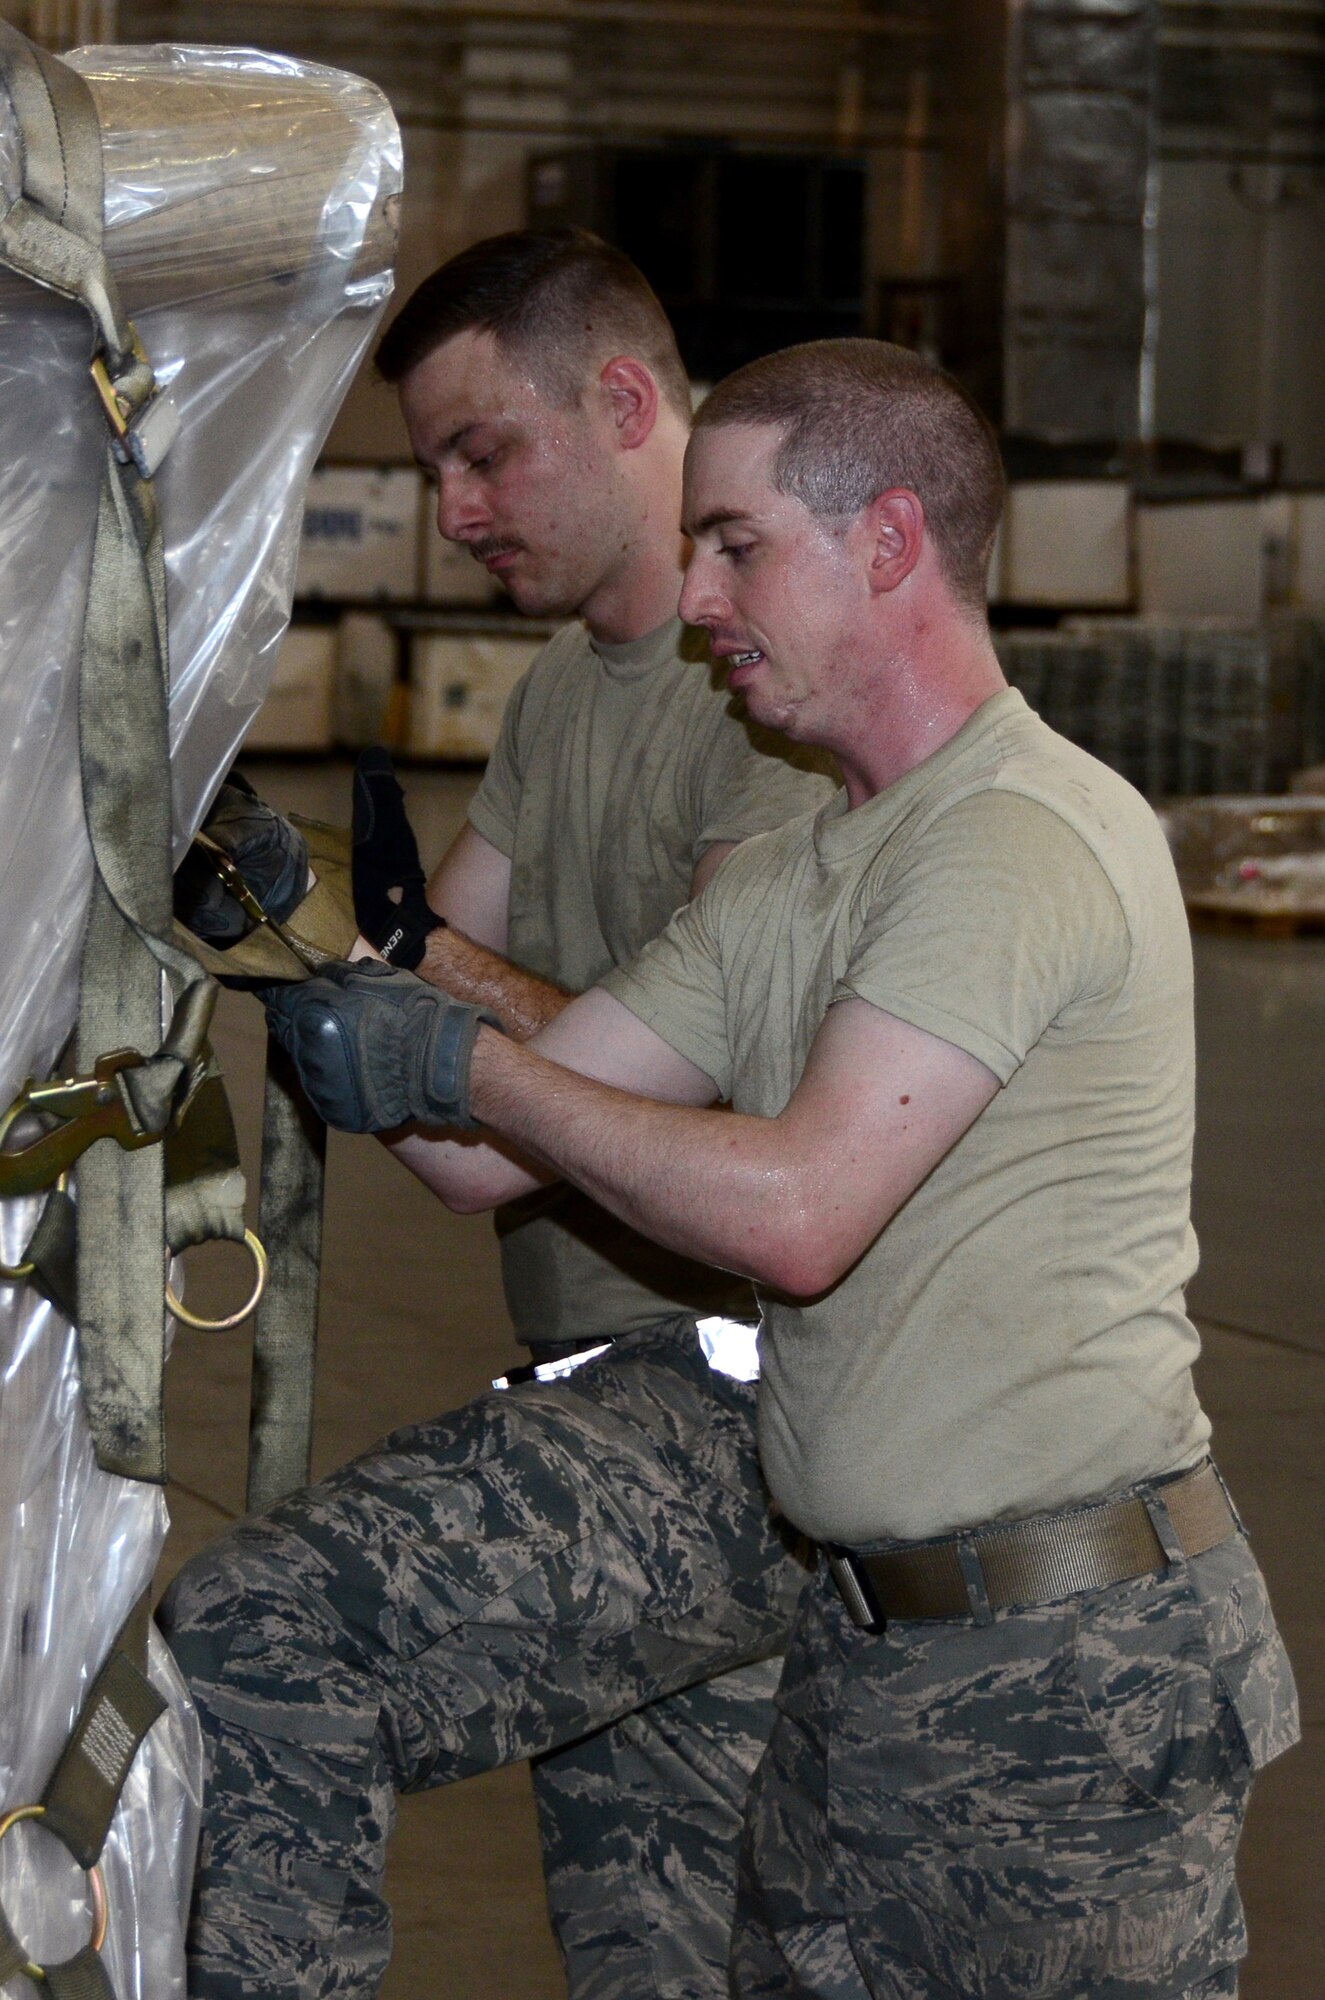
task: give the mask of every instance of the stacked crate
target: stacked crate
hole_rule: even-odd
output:
[[[1012,631],[997,636],[1004,672],[1048,724],[1116,769],[1151,799],[1236,792],[1273,792],[1284,788],[1292,771],[1311,760],[1317,742],[1325,755],[1325,625],[1303,616],[1279,616],[1253,627],[1124,619],[1076,620],[1052,632]]]

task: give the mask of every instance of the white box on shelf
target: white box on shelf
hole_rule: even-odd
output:
[[[414,599],[419,593],[419,530],[421,479],[417,470],[326,466],[315,469],[309,480],[295,586],[296,596],[348,599]]]
[[[1136,535],[1139,608],[1143,615],[1173,618],[1216,619],[1253,624],[1261,620],[1265,599],[1262,502],[1252,497],[1137,504]]]
[[[1325,613],[1325,491],[1304,491],[1295,495],[1296,530],[1292,601],[1299,609]]]
[[[495,745],[506,701],[544,641],[543,635],[526,638],[512,636],[422,633],[411,641],[410,696],[406,748],[411,755],[464,760],[487,759]]]
[[[1265,608],[1283,608],[1293,605],[1298,538],[1299,496],[1291,491],[1275,490],[1262,495],[1259,502],[1262,569],[1262,601]]]
[[[1123,608],[1131,604],[1130,547],[1131,491],[1125,482],[1101,479],[1018,482],[1009,487],[1002,532],[1001,595],[1005,601],[1043,606]]]
[[[348,612],[341,617],[338,629],[334,715],[336,743],[356,749],[387,742],[399,648],[396,633],[383,617],[366,612]]]
[[[432,603],[469,606],[488,606],[504,598],[500,587],[480,563],[472,557],[464,546],[447,540],[438,533],[435,520],[425,508],[424,527],[424,595]]]
[[[245,738],[246,749],[324,751],[332,746],[337,633],[334,626],[318,627],[294,626],[287,633],[279,649],[269,691]]]

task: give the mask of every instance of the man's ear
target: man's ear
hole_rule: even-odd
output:
[[[659,391],[651,372],[640,362],[626,355],[612,357],[601,369],[598,382],[606,397],[619,442],[624,449],[636,449],[646,441],[655,426],[659,411]]]
[[[897,588],[914,569],[920,557],[925,537],[925,517],[921,501],[911,489],[895,488],[880,494],[865,508],[863,519],[869,553],[869,581],[872,594],[881,594]]]

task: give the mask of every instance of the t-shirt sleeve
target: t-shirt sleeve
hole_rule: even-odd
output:
[[[722,966],[717,931],[718,904],[715,881],[693,902],[680,909],[665,928],[634,960],[607,973],[599,984],[683,1056],[712,1078],[724,1100],[731,1094],[731,1068]]]
[[[1113,1005],[1127,976],[1131,946],[1125,913],[1102,865],[1081,836],[1050,808],[1023,796],[989,790],[957,803],[915,838],[913,852],[887,879],[867,913],[834,998],[855,996],[969,1052],[1005,1084],[1047,1032],[1068,1037],[1088,1032]]]
[[[467,819],[477,832],[509,860],[514,852],[518,811],[523,781],[523,759],[521,754],[522,724],[528,706],[531,681],[546,653],[540,652],[507,699],[496,742],[479,785],[467,808]]]
[[[707,755],[696,773],[694,860],[698,860],[706,848],[718,842],[740,842],[758,833],[774,830],[800,814],[816,811],[833,793],[839,781],[831,760],[823,751],[802,749],[723,709]]]

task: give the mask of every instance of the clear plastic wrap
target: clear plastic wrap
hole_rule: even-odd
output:
[[[170,623],[172,768],[177,842],[182,851],[261,701],[289,612],[304,481],[389,295],[401,175],[400,137],[386,100],[370,84],[315,65],[218,48],[84,49],[68,59],[89,81],[103,130],[108,257],[159,378],[171,384],[183,427],[157,478],[166,541]],[[48,1074],[73,1025],[79,944],[91,878],[78,775],[76,668],[106,427],[88,374],[90,323],[79,309],[6,272],[0,274],[0,725],[8,753],[0,770],[0,874],[5,946],[0,962],[0,1092],[7,1103],[26,1076]],[[98,1470],[78,1400],[75,1333],[53,1308],[20,1283],[0,1286],[0,1812],[38,1799],[112,1637],[151,1578],[167,1523],[161,1492]],[[104,1957],[118,2000],[172,2000],[183,1993],[181,1926],[197,1822],[200,1759],[195,1724],[169,1657],[154,1633],[149,1672],[171,1704],[136,1758],[102,1858],[110,1913]],[[52,1961],[69,1955],[88,1935],[86,1880],[40,1825],[23,1823],[0,1841],[0,1897],[29,1950]],[[36,1199],[0,1205],[0,1256],[18,1261],[40,1210]],[[0,92],[0,190],[13,199],[17,153],[11,108]],[[31,1989],[21,1975],[1,1989],[16,2000]]]
[[[1282,786],[1315,742],[1321,698],[1321,627],[1309,618],[1289,614],[1254,626],[1123,617],[1073,618],[1054,631],[1001,631],[995,640],[1004,672],[1048,723],[1122,773],[1152,800],[1198,795],[1271,791]]]
[[[1188,907],[1205,915],[1318,924],[1325,921],[1325,798],[1297,793],[1289,795],[1215,797],[1175,803],[1161,814]]]

